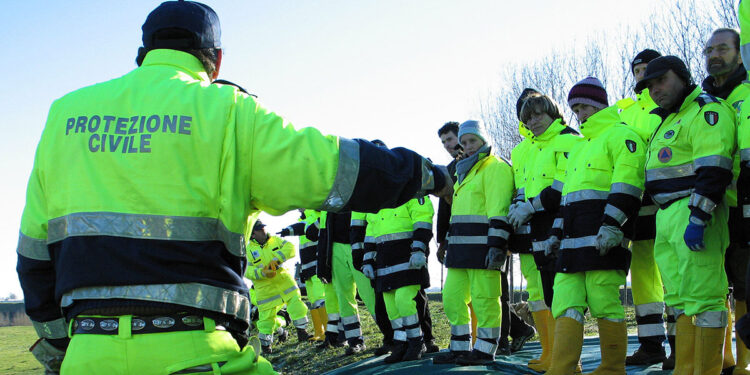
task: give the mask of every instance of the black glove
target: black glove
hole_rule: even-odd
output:
[[[289,228],[287,227],[288,228],[283,228],[281,231],[277,232],[277,236],[278,235],[281,237],[285,237],[291,235],[291,232]]]

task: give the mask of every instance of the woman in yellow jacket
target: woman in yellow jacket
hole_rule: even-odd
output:
[[[469,120],[459,126],[459,140],[467,156],[457,164],[457,181],[455,186],[448,238],[448,248],[444,264],[448,269],[443,292],[444,309],[451,325],[450,352],[434,358],[433,363],[455,363],[468,365],[493,363],[499,339],[501,320],[501,275],[499,270],[505,263],[508,238],[512,229],[507,219],[508,209],[514,192],[513,173],[508,162],[491,154],[481,121]],[[469,307],[471,301],[478,320],[477,339],[472,349],[471,344]]]

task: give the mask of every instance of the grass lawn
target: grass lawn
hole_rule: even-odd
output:
[[[299,343],[292,327],[288,342],[274,345],[274,353],[265,357],[272,362],[277,371],[287,374],[320,374],[372,356],[374,349],[380,346],[382,338],[375,323],[364,306],[361,303],[359,309],[367,350],[357,355],[351,356],[344,356],[345,348],[330,349],[321,351],[316,349],[316,344],[306,343]],[[32,326],[14,326],[12,327],[0,327],[0,374],[12,375],[43,374],[43,369],[27,349],[36,341],[36,334]],[[450,328],[441,302],[429,301],[433,324],[433,330],[438,346],[444,348],[448,347],[450,336]],[[628,330],[630,334],[635,333],[634,308],[625,306],[628,323]],[[596,321],[587,316],[587,320],[584,331],[586,335],[597,335]]]

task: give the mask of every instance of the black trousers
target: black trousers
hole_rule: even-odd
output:
[[[416,303],[417,312],[419,319],[425,342],[433,341],[434,337],[432,331],[432,324],[426,293],[424,289],[420,289],[414,299]],[[382,293],[376,292],[376,306],[375,304],[376,323],[384,336],[384,343],[391,343],[393,339],[393,331],[387,313]]]

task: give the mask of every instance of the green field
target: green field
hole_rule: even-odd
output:
[[[362,323],[362,329],[366,339],[367,351],[355,356],[344,356],[345,349],[341,348],[318,351],[314,344],[297,342],[296,335],[291,334],[288,341],[274,347],[274,352],[267,357],[278,371],[284,374],[319,374],[372,356],[372,351],[381,344],[382,336],[364,306],[360,305],[360,316]],[[8,375],[29,374],[43,374],[42,368],[27,349],[36,341],[36,334],[32,326],[15,326],[13,327],[0,327],[0,374]],[[437,344],[442,348],[446,348],[449,342],[450,334],[449,324],[443,310],[441,302],[430,301],[430,307],[434,326],[433,329]],[[629,333],[635,333],[635,327],[633,307],[626,307]],[[596,320],[588,319],[585,328],[586,335],[596,335]]]

